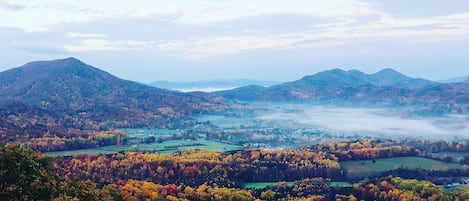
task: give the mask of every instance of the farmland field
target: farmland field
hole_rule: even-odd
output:
[[[256,182],[252,183],[245,183],[244,187],[245,189],[252,188],[264,188],[268,186],[274,186],[278,184],[280,182]],[[349,187],[353,185],[347,182],[331,182],[331,186],[336,187]],[[286,182],[288,186],[292,186],[295,182]]]
[[[69,156],[79,154],[90,154],[94,155],[103,154],[116,153],[122,151],[148,151],[166,154],[172,153],[176,151],[180,151],[186,149],[203,149],[219,151],[227,151],[243,149],[243,147],[241,146],[225,143],[213,140],[206,140],[202,135],[200,139],[194,140],[168,140],[161,143],[156,142],[147,144],[143,143],[137,144],[117,145],[105,146],[96,148],[72,150],[68,151],[46,152],[45,154],[52,156]],[[130,136],[141,138],[149,135],[153,135],[158,137],[163,136],[170,136],[171,134],[178,133],[178,130],[158,129],[121,129],[125,132]]]
[[[252,188],[264,188],[268,186],[274,186],[278,184],[280,182],[256,182],[252,183],[245,183],[244,187],[245,189]],[[290,186],[294,184],[296,182],[286,182],[288,186]]]
[[[349,178],[364,177],[374,175],[383,172],[392,170],[398,168],[421,168],[431,170],[439,170],[460,169],[464,167],[460,164],[454,163],[445,163],[440,161],[429,159],[417,157],[395,157],[397,158],[376,159],[374,164],[372,160],[367,160],[349,161],[341,162],[341,166],[345,169]]]

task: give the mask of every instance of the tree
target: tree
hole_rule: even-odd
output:
[[[89,181],[72,180],[74,181],[68,181],[62,182],[62,184],[60,188],[60,194],[58,198],[54,199],[54,201],[56,200],[60,200],[61,198],[65,200],[78,200],[97,201],[98,199],[98,192],[96,189],[96,184]]]
[[[56,190],[57,176],[50,172],[52,158],[45,156],[30,149],[19,145],[0,146],[0,200],[51,200],[54,190]]]
[[[0,200],[16,200],[20,201],[41,200],[98,200],[98,196],[95,183],[90,182],[83,182],[79,180],[70,181],[60,178],[57,174],[53,173],[51,163],[53,159],[22,145],[15,144],[13,145],[0,146]]]
[[[274,200],[275,196],[276,193],[273,191],[269,189],[270,190],[264,191],[262,192],[260,197],[262,198],[260,199],[267,200]]]

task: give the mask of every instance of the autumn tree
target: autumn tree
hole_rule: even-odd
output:
[[[57,179],[56,175],[50,172],[52,158],[43,155],[33,151],[34,150],[18,145],[9,145],[0,147],[0,200],[51,200],[56,186]]]

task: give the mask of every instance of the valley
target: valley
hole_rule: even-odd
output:
[[[51,188],[61,192],[73,191],[73,188],[86,189],[98,200],[126,200],[130,195],[137,199],[170,200],[210,200],[216,197],[226,199],[254,200],[311,199],[325,200],[336,199],[349,200],[353,197],[368,200],[391,190],[399,192],[416,192],[407,183],[432,192],[443,199],[456,199],[469,198],[469,191],[465,184],[469,178],[469,117],[466,100],[469,95],[464,83],[442,84],[421,79],[410,78],[390,69],[385,69],[375,74],[365,74],[355,70],[347,71],[336,69],[305,77],[300,80],[266,87],[250,86],[211,93],[198,92],[184,93],[152,87],[120,79],[73,58],[59,60],[34,62],[0,74],[0,94],[7,98],[1,100],[0,136],[3,160],[9,160],[9,154],[28,154],[50,160],[47,172],[64,179],[54,182],[62,182],[65,186]],[[431,195],[420,193],[408,197],[427,198]],[[51,73],[57,76],[43,79]]]

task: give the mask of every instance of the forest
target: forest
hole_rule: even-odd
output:
[[[247,150],[219,151],[196,149],[189,149],[166,154],[139,151],[135,152],[128,151],[111,154],[90,155],[86,154],[68,156],[50,157],[33,150],[30,143],[1,145],[0,163],[1,199],[6,200],[230,200],[456,200],[469,199],[469,187],[464,183],[469,176],[468,157],[451,157],[446,154],[453,153],[463,154],[469,151],[469,141],[437,141],[423,140],[419,141],[401,140],[355,140],[308,145],[298,149],[272,150]],[[405,157],[415,157],[440,162],[452,168],[436,170],[434,169],[398,167],[375,174],[366,174],[359,178],[349,176],[349,170],[342,164],[370,160],[377,164],[386,159],[395,160]],[[245,183],[272,182],[277,184],[260,187],[245,188]],[[350,183],[343,186],[332,185],[336,182]]]

